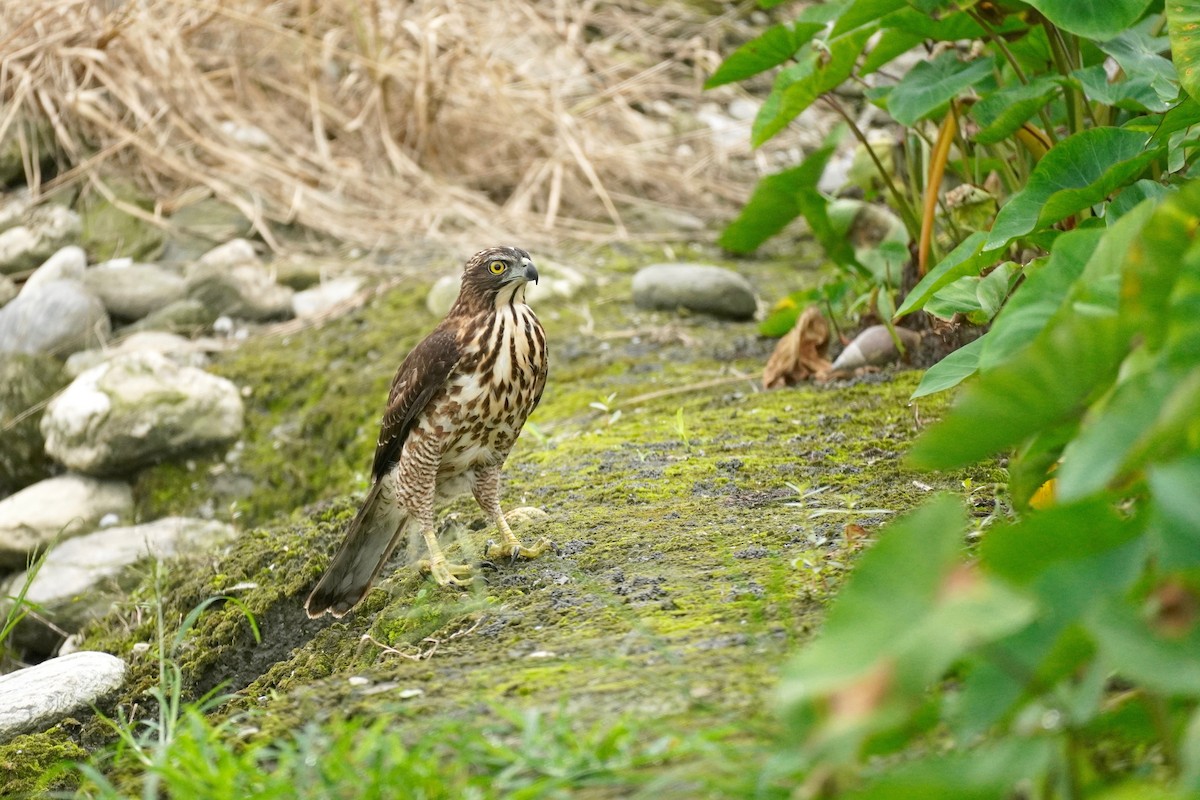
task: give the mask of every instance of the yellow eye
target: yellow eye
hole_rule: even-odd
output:
[[[498,275],[502,273],[506,270],[507,266],[504,261],[495,260],[489,263],[488,268],[491,273],[495,275]]]

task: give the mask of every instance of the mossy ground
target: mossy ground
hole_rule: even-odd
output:
[[[771,725],[770,698],[778,666],[809,636],[845,570],[879,524],[915,506],[933,488],[960,489],[964,477],[983,484],[996,478],[985,470],[954,476],[917,476],[901,460],[913,436],[944,408],[940,399],[909,403],[916,373],[887,374],[845,385],[760,392],[757,377],[773,343],[759,340],[752,325],[637,311],[629,301],[629,269],[609,265],[604,282],[584,299],[539,307],[551,345],[551,378],[543,401],[508,462],[505,507],[538,506],[549,516],[517,535],[550,537],[559,550],[532,562],[483,564],[469,588],[440,587],[401,564],[344,620],[308,621],[301,607],[355,509],[371,454],[377,416],[395,363],[433,322],[416,291],[396,290],[350,316],[291,337],[254,340],[215,368],[248,389],[248,430],[235,456],[152,471],[138,485],[142,514],[193,513],[216,495],[216,513],[239,518],[249,529],[225,552],[175,565],[164,588],[147,582],[125,606],[87,631],[84,647],[104,649],[131,660],[131,680],[117,704],[129,711],[159,678],[154,652],[134,656],[136,643],[155,641],[153,603],[163,602],[171,626],[212,595],[236,596],[241,604],[215,603],[199,618],[174,655],[194,696],[222,684],[238,695],[220,714],[250,710],[256,738],[286,735],[308,721],[397,714],[408,737],[438,721],[486,719],[492,706],[562,709],[585,727],[631,714],[682,730]],[[450,558],[478,562],[490,533],[473,501],[461,499],[442,512]],[[796,272],[779,265],[744,268],[767,297],[796,285]],[[74,738],[91,745],[104,737],[95,724]],[[262,633],[257,643],[242,609],[252,613]]]

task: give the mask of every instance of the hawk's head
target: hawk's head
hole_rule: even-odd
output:
[[[490,306],[497,307],[515,302],[524,302],[525,285],[530,281],[537,282],[538,273],[527,251],[515,247],[500,246],[486,249],[475,254],[465,265],[458,303],[473,306]]]

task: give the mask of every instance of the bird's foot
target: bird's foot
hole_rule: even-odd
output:
[[[454,564],[446,562],[444,558],[422,559],[415,563],[417,568],[423,572],[428,572],[439,585],[469,585],[471,573],[473,569],[471,565],[461,564]]]
[[[518,558],[532,559],[537,558],[553,546],[552,542],[547,538],[541,538],[531,546],[522,545],[515,537],[502,543],[489,542],[484,554],[488,558],[508,558],[514,560]]]

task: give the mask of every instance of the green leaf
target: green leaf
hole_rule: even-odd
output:
[[[739,214],[725,229],[718,241],[719,245],[728,250],[739,253],[750,253],[772,236],[778,233],[802,212],[798,197],[801,193],[816,192],[816,185],[834,149],[833,145],[826,145],[810,154],[800,165],[772,175],[764,176],[755,187],[751,197]]]
[[[1013,262],[1004,262],[980,279],[976,287],[976,296],[979,308],[985,321],[990,321],[996,314],[1004,303],[1012,288],[1020,267]]]
[[[804,46],[796,56],[796,63],[780,71],[770,93],[757,114],[752,127],[752,146],[757,147],[785,128],[790,121],[807,108],[821,95],[836,88],[848,78],[866,42],[874,32],[874,27],[868,26],[832,40],[828,43],[828,53],[812,45]]]
[[[1079,36],[1099,40],[1108,39],[1121,33],[1135,23],[1150,5],[1152,0],[1027,0],[1028,4],[1034,7],[1056,26]]]
[[[1192,455],[1169,464],[1152,466],[1148,471],[1147,477],[1152,499],[1152,516],[1149,529],[1156,546],[1160,567],[1165,571],[1200,568],[1200,497],[1195,489],[1200,485],[1200,455]]]
[[[1023,511],[1028,510],[1030,500],[1037,491],[1050,477],[1064,448],[1074,437],[1080,425],[1076,420],[1070,420],[1062,424],[1045,429],[1032,437],[1017,451],[1016,455],[1009,463],[1009,493],[1017,507]]]
[[[1058,238],[1049,257],[1026,267],[1026,279],[1024,284],[997,317],[980,357],[980,368],[988,369],[995,366],[1033,341],[1061,306],[1074,282],[1083,272],[1087,260],[1095,250],[1104,232],[1100,229],[1068,231]]]
[[[1036,76],[1027,84],[1019,84],[987,94],[972,107],[970,113],[981,129],[973,137],[977,143],[990,144],[1007,139],[1061,91],[1058,80],[1047,76]]]
[[[1100,64],[1088,68],[1074,71],[1071,76],[1078,80],[1080,86],[1088,99],[1101,104],[1132,111],[1164,112],[1174,106],[1173,99],[1163,99],[1155,89],[1151,76],[1139,75],[1110,83],[1104,65]]]
[[[922,307],[937,292],[944,287],[965,276],[976,276],[999,259],[1000,253],[983,250],[983,245],[987,238],[987,233],[975,232],[962,241],[931,270],[922,279],[908,294],[895,314],[898,319]]]
[[[873,73],[899,56],[910,51],[915,47],[921,44],[924,39],[923,35],[890,29],[885,29],[860,66],[859,75],[863,77]]]
[[[924,306],[925,311],[943,320],[950,320],[956,314],[968,315],[968,321],[973,324],[983,324],[986,320],[981,311],[977,289],[981,279],[976,276],[966,276],[940,289]]]
[[[1015,238],[1026,235],[1037,228],[1048,226],[1082,210],[1103,201],[1115,190],[1133,181],[1162,151],[1162,146],[1148,146],[1151,138],[1142,133],[1114,128],[1093,128],[1081,132],[1059,142],[1039,161],[1024,189],[1010,198],[1000,211],[984,247],[990,249],[1005,246]]]
[[[991,75],[994,61],[986,58],[965,62],[960,61],[956,52],[949,50],[940,54],[931,61],[919,61],[893,89],[887,100],[887,110],[902,125],[910,126],[922,119],[936,115],[963,91]]]
[[[1088,628],[1096,640],[1101,655],[1108,666],[1118,674],[1156,692],[1169,696],[1200,696],[1200,674],[1196,658],[1200,650],[1200,626],[1194,625],[1185,635],[1168,637],[1154,633],[1145,620],[1141,619],[1127,603],[1114,597],[1109,602],[1093,606],[1087,617]]]
[[[904,632],[933,609],[938,600],[946,574],[958,560],[959,542],[966,521],[959,501],[943,494],[892,525],[860,560],[853,574],[832,602],[820,636],[804,648],[786,666],[780,688],[780,701],[789,708],[856,681],[882,660],[897,652]]]
[[[1200,101],[1200,34],[1200,0],[1172,0],[1165,5],[1172,56],[1181,84],[1193,101]]]
[[[927,370],[909,399],[915,399],[951,388],[977,372],[979,361],[979,354],[987,337],[983,336],[959,348],[946,356]]]
[[[1174,64],[1160,53],[1169,52],[1169,40],[1164,36],[1154,36],[1144,30],[1144,25],[1123,32],[1114,38],[1098,43],[1098,47],[1115,60],[1130,80],[1146,83],[1155,91],[1163,103],[1171,105],[1178,101],[1180,85]]]
[[[946,417],[916,440],[908,459],[923,469],[950,469],[974,462],[1017,445],[1035,433],[1078,416],[1099,391],[1111,384],[1121,361],[1129,348],[1129,336],[1113,316],[1070,315],[1048,328],[1014,358],[981,375]]]
[[[927,755],[885,769],[883,776],[870,782],[862,790],[838,795],[846,800],[911,800],[916,797],[925,800],[988,800],[1019,795],[1018,785],[1027,781],[1039,784],[1053,763],[1053,743],[1046,739],[1025,739],[1010,737],[985,744],[969,751]]]
[[[1172,318],[1171,305],[1177,282],[1183,275],[1200,275],[1200,246],[1194,233],[1200,225],[1200,182],[1186,185],[1159,205],[1144,225],[1140,236],[1129,250],[1128,263],[1121,289],[1123,309],[1131,328],[1137,330],[1152,350],[1163,346]]]
[[[705,84],[706,89],[748,78],[787,61],[818,32],[824,27],[816,23],[774,25],[756,38],[745,43],[729,55]]]
[[[836,37],[860,27],[876,21],[890,13],[905,7],[907,0],[854,0],[840,15],[833,29],[832,36]]]
[[[1057,496],[1061,502],[1069,502],[1103,490],[1121,476],[1136,444],[1158,420],[1161,400],[1177,385],[1181,375],[1165,369],[1156,369],[1132,376],[1118,385],[1114,393],[1101,408],[1086,418],[1078,436],[1064,451],[1062,464],[1057,474]]]

